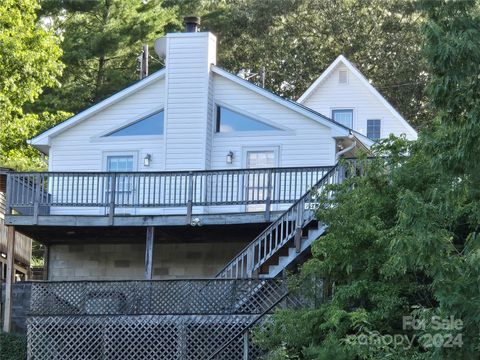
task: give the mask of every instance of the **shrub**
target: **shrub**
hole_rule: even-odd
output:
[[[22,360],[26,359],[26,337],[20,334],[16,334],[0,332],[0,360]]]

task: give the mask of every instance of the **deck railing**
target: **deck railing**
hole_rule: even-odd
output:
[[[269,258],[289,241],[293,239],[298,243],[300,240],[302,229],[310,222],[315,219],[316,211],[321,205],[321,197],[328,185],[341,183],[345,177],[345,167],[342,165],[337,165],[332,168],[315,184],[286,211],[276,220],[271,224],[236,256],[217,274],[217,278],[250,278]],[[334,195],[330,192],[325,195],[330,196]]]
[[[269,212],[272,204],[289,204],[294,202],[329,171],[332,167],[292,167],[290,168],[272,168],[173,172],[48,172],[26,173],[9,173],[7,181],[7,213],[12,214],[12,210],[20,214],[36,216],[49,213],[51,208],[105,208],[104,214],[114,215],[116,209],[161,208],[186,208],[187,215],[191,216],[193,206],[260,205],[259,210]]]

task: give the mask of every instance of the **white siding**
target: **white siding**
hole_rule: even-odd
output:
[[[188,170],[205,169],[207,163],[206,159],[207,127],[210,71],[210,63],[215,62],[215,37],[209,33],[183,33],[167,35],[166,88],[167,97],[166,108],[166,142],[165,146],[166,170]]]
[[[101,136],[108,132],[155,111],[162,109],[164,105],[164,91],[165,87],[163,78],[103,110],[57,136],[52,138],[49,159],[49,171],[70,172],[92,172],[105,171],[105,156],[110,155],[130,154],[134,155],[135,171],[159,171],[164,170],[164,141],[162,136],[110,137],[102,138]],[[105,214],[106,208],[97,208],[85,207],[65,208],[51,208],[51,214]],[[151,164],[148,168],[143,166],[143,159],[146,154],[151,154]],[[61,196],[52,184],[51,184],[53,192],[57,197]],[[94,190],[85,190],[89,193]]]
[[[101,138],[102,135],[131,121],[135,120],[152,112],[163,108],[164,100],[164,80],[160,79],[154,83],[105,109],[86,120],[55,137],[51,138],[51,144],[49,164],[49,171],[105,171],[103,158],[106,152],[126,153],[131,152],[138,154],[137,161],[138,166],[136,170],[141,171],[158,171],[164,169],[163,140],[160,136],[148,137],[121,137]],[[152,155],[151,167],[143,167],[143,158],[147,153]]]
[[[260,132],[249,134],[239,132],[235,133],[213,134],[212,160],[212,169],[237,168],[245,168],[244,151],[250,148],[275,148],[279,153],[278,166],[283,167],[314,166],[333,165],[335,161],[335,142],[332,137],[330,129],[300,114],[249,90],[223,77],[215,75],[214,79],[215,101],[234,110],[243,111],[251,116],[268,121],[274,125],[287,129],[284,133],[271,133],[267,134]],[[226,164],[226,156],[229,151],[234,152],[234,160],[232,164]]]
[[[367,136],[367,119],[381,119],[381,138],[388,137],[390,133],[399,136],[403,133],[407,134],[407,138],[414,138],[408,128],[397,118],[392,113],[355,75],[342,64],[339,64],[332,72],[302,103],[306,106],[329,117],[332,117],[332,110],[337,109],[353,109],[353,129]],[[339,70],[346,70],[348,74],[348,82],[344,84],[339,83]]]

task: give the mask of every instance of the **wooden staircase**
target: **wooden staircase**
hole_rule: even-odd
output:
[[[336,164],[325,175],[302,196],[287,210],[239,253],[217,274],[216,278],[250,278],[254,277],[265,278],[274,278],[280,274],[286,269],[298,262],[310,248],[312,242],[325,233],[326,227],[317,221],[316,212],[322,204],[322,195],[329,197],[333,196],[333,192],[327,189],[329,185],[342,183],[345,171],[343,166]]]
[[[311,244],[326,232],[326,227],[315,220],[308,228],[303,229],[299,250],[292,240],[288,242],[263,265],[262,265],[258,274],[260,278],[273,278],[281,274],[283,270],[288,269],[292,265],[298,262],[297,260],[304,257],[310,250]]]

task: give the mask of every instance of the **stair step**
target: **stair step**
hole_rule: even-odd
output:
[[[297,253],[295,247],[293,246],[288,247],[288,255],[277,256],[278,263],[269,266],[267,271],[261,274],[265,277],[275,277],[280,273],[298,257],[298,256],[309,248],[313,242],[315,240],[325,232],[325,227],[319,224],[316,229],[313,228],[308,230],[308,236],[304,237],[302,236],[301,248],[299,253]],[[293,244],[292,240],[291,244]]]

